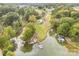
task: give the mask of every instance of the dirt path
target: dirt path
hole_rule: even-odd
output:
[[[4,55],[2,54],[2,50],[0,48],[0,56]]]
[[[79,53],[79,49],[76,45],[74,41],[73,43],[69,38],[66,38],[66,42],[65,47],[66,47],[70,50],[68,51]]]

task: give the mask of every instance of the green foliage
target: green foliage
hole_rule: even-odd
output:
[[[56,13],[56,18],[67,17],[71,16],[70,15],[70,11],[68,10],[61,10]]]
[[[70,37],[75,39],[75,41],[79,41],[79,23],[75,23],[70,29],[69,33],[69,37]]]
[[[20,35],[20,34],[22,31],[22,24],[21,20],[17,21],[14,21],[12,26],[13,28],[16,32],[16,36]]]
[[[30,40],[34,33],[35,33],[35,29],[33,25],[35,24],[29,23],[28,23],[25,28],[23,35],[23,40],[26,41]]]
[[[71,12],[70,14],[70,12],[72,8],[70,9],[69,7],[62,5],[61,6],[57,6],[53,12],[52,11],[52,15],[53,13],[56,18],[66,17],[70,17]]]
[[[59,27],[59,19],[56,19],[56,18],[52,16],[50,21],[51,25],[51,27],[54,31],[55,33],[57,30],[58,25]]]
[[[72,11],[71,13],[71,17],[75,19],[79,18],[79,12],[77,11]]]
[[[22,49],[21,50],[25,53],[26,52],[30,52],[32,49],[33,45],[31,44],[25,43]]]
[[[10,51],[15,51],[15,47],[16,48],[12,42],[8,41],[8,46],[4,49]]]
[[[10,3],[10,5],[6,4],[1,4],[0,7],[0,48],[3,52],[3,55],[6,56],[12,56],[14,55],[13,51],[14,52],[16,48],[13,42],[10,41],[10,39],[16,36],[16,37],[22,34],[22,38],[25,42],[24,46],[22,47],[22,51],[24,52],[28,52],[32,51],[32,49],[33,45],[31,44],[29,44],[30,39],[32,38],[35,33],[38,35],[36,35],[39,42],[43,41],[45,38],[47,34],[47,32],[50,28],[50,24],[51,23],[51,28],[54,29],[49,32],[53,32],[54,34],[54,32],[59,35],[63,35],[64,37],[68,37],[72,39],[73,37],[74,41],[79,42],[79,11],[78,11],[73,8],[72,7],[71,5],[67,4],[68,5],[64,4],[56,4],[52,5],[52,4],[44,6],[39,6],[37,7],[36,5],[36,8],[30,6],[28,7],[20,6],[16,4],[15,3],[16,7],[15,7],[13,3],[13,7]],[[40,24],[37,23],[39,22],[35,22],[40,19],[43,18],[45,22]],[[53,8],[54,5],[54,9],[56,9],[51,12],[49,12],[49,9]],[[52,19],[51,16],[49,15],[52,15]],[[50,17],[51,19],[51,21],[50,20]],[[50,22],[50,23],[49,24],[49,20]],[[48,21],[45,21],[46,20]]]
[[[35,22],[36,20],[36,16],[32,15],[31,14],[28,20],[30,22]]]
[[[9,39],[6,35],[2,35],[1,37],[0,35],[0,48],[2,49],[6,47],[7,46],[7,42]]]
[[[6,17],[4,21],[4,25],[7,26],[11,26],[15,20],[16,21],[19,20],[19,15],[17,13],[13,12],[10,12],[6,14]]]
[[[38,14],[34,8],[27,8],[26,11],[27,14],[30,15],[38,15]]]
[[[16,8],[15,8],[8,6],[2,5],[0,8],[0,17],[4,15],[9,12],[15,12]]]
[[[25,16],[24,14],[24,19],[27,20],[29,19],[30,15],[34,15],[38,17],[39,16],[38,13],[35,9],[31,8],[27,8],[26,11]]]
[[[75,9],[71,6],[69,6],[65,5],[67,6],[62,5],[57,7],[56,7],[54,11],[53,10],[52,15],[53,13],[56,18],[67,17],[77,18],[78,16],[78,12],[74,10]]]
[[[40,41],[43,41],[45,39],[48,29],[49,28],[45,27],[45,25],[36,23],[35,25],[35,29],[37,34],[38,39],[37,37],[38,41],[42,42]]]
[[[25,13],[25,12],[24,8],[20,8],[17,12],[20,13],[18,14],[23,16]]]
[[[38,9],[43,9],[44,7],[43,6],[39,6]]]
[[[10,40],[11,38],[15,36],[16,33],[15,32],[12,28],[12,27],[9,26],[9,27],[4,28],[3,33],[2,35],[1,33],[0,40],[0,47],[2,50],[7,49],[13,51],[14,47]]]
[[[34,23],[29,22],[26,26],[24,30],[23,37],[22,38],[26,43],[24,45],[22,49],[23,52],[29,52],[33,49],[32,48],[33,45],[32,44],[28,44],[28,43],[34,34],[35,32]]]
[[[6,54],[6,56],[14,56],[15,55],[14,52],[8,51]]]
[[[70,17],[64,17],[60,19],[60,23],[62,24],[63,23],[69,23],[71,25],[75,23],[77,21]]]
[[[15,51],[15,47],[12,42],[10,42],[9,40],[5,42],[7,42],[7,46],[6,44],[5,47],[3,49],[3,55],[6,56],[9,51],[13,53]]]
[[[57,28],[57,32],[60,36],[61,35],[67,36],[68,34],[68,30],[69,32],[70,27],[69,23],[64,23],[60,24]]]
[[[3,33],[7,35],[11,38],[16,36],[16,31],[10,26],[4,28],[4,32]]]

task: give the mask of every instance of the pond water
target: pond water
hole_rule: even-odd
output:
[[[35,44],[33,47],[32,51],[30,52],[23,53],[20,49],[21,48],[17,48],[16,51],[16,55],[19,56],[59,56],[72,55],[79,55],[79,54],[70,52],[68,50],[66,47],[62,46],[57,42],[55,38],[48,35],[47,35],[46,39],[42,42],[39,44],[43,45],[43,48],[41,50],[38,46],[38,44]],[[18,46],[20,46],[20,42],[19,44]],[[19,42],[21,41],[17,41]]]

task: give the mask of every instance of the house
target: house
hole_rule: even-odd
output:
[[[40,19],[36,21],[41,24],[42,22],[43,24],[43,19]]]

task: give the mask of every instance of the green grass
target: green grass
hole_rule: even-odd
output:
[[[79,46],[79,42],[77,42],[75,43],[78,48]]]
[[[42,24],[36,24],[35,27],[36,31],[38,34],[38,39],[39,41],[43,41],[46,36],[47,32],[47,28]]]
[[[48,23],[44,24],[40,24],[36,23],[35,26],[36,31],[38,34],[38,41],[40,41],[40,42],[44,40],[50,27],[50,21],[49,23],[51,16],[48,14],[46,18],[46,19]]]

